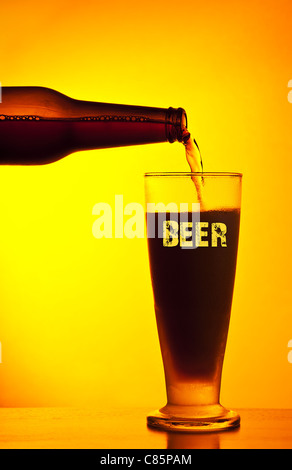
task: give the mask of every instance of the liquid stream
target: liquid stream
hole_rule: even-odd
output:
[[[188,130],[185,128],[183,132],[183,143],[185,147],[186,157],[189,166],[192,173],[202,173],[202,176],[192,175],[191,177],[196,189],[198,201],[201,205],[201,209],[203,209],[204,205],[202,192],[203,192],[204,179],[203,178],[203,164],[201,155],[199,147],[197,143],[191,136]]]

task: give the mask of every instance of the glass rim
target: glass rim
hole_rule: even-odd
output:
[[[144,172],[144,177],[189,177],[196,176],[207,177],[211,176],[226,177],[242,177],[243,175],[242,173],[236,172],[146,172],[145,174]]]

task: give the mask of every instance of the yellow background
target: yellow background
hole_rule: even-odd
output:
[[[206,171],[243,171],[242,219],[235,293],[222,383],[221,404],[232,407],[292,407],[292,365],[288,361],[288,342],[292,337],[291,292],[291,232],[292,105],[288,100],[288,81],[292,79],[291,0],[156,1],[50,1],[46,2],[13,0],[1,2],[0,80],[3,86],[39,85],[52,88],[78,99],[162,107],[184,107],[188,113],[189,128],[200,144]],[[183,171],[188,169],[181,144],[165,143],[76,153],[52,165],[41,167],[0,167],[0,284],[2,363],[0,367],[0,406],[28,406],[64,404],[126,405],[147,404],[151,409],[164,404],[165,395],[163,372],[156,330],[145,239],[95,239],[92,234],[92,208],[98,201],[113,204],[115,194],[123,194],[125,202],[144,202],[143,174],[147,171]]]

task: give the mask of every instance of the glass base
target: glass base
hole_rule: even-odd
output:
[[[184,432],[209,432],[229,430],[238,427],[240,424],[240,416],[234,411],[225,409],[225,408],[218,404],[219,405],[203,406],[183,406],[167,405],[159,410],[156,411],[147,416],[147,424],[152,427],[162,429],[167,431]]]

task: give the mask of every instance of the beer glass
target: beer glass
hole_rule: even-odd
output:
[[[222,368],[228,332],[235,276],[239,231],[242,175],[238,173],[145,173],[145,184],[148,249],[156,319],[164,369],[167,397],[167,404],[147,417],[147,425],[168,430],[192,432],[213,431],[228,429],[239,426],[240,418],[236,412],[225,408],[219,403]]]

